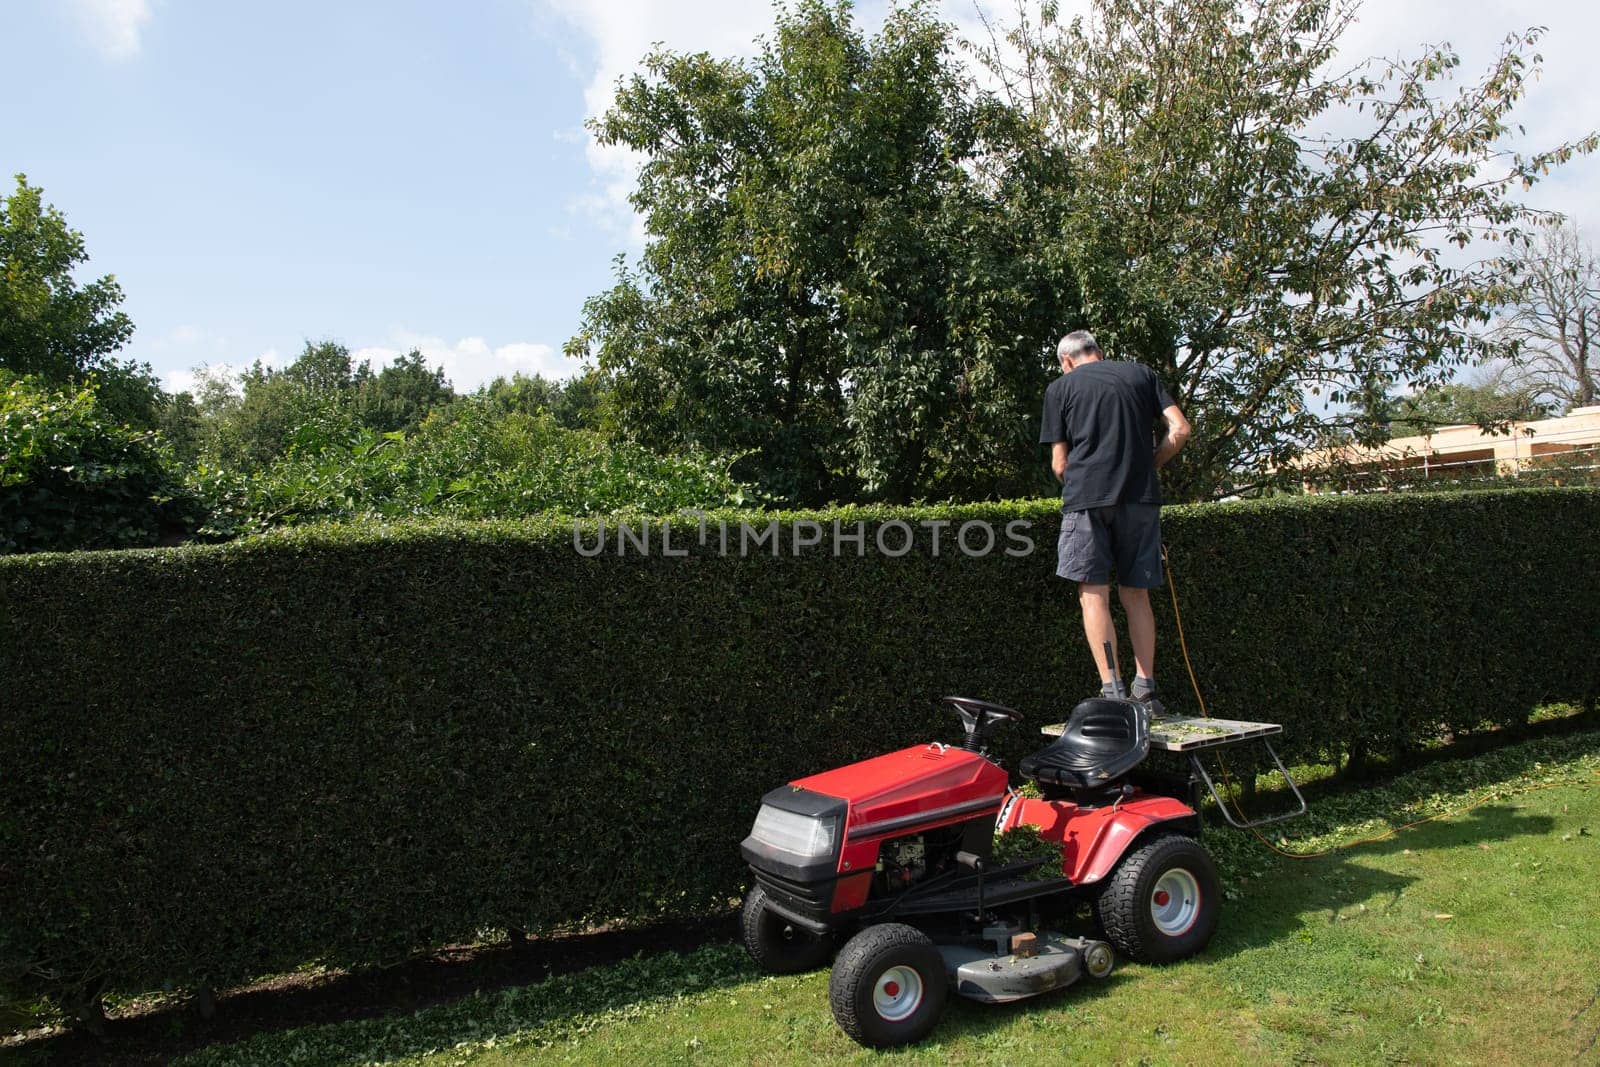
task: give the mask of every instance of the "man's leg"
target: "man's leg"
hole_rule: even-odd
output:
[[[1079,596],[1085,634],[1093,657],[1099,669],[1103,687],[1114,687],[1118,677],[1115,662],[1106,662],[1106,646],[1116,649],[1117,637],[1110,609],[1109,585],[1083,582],[1079,584]]]
[[[1064,513],[1058,548],[1057,576],[1077,582],[1085,635],[1102,679],[1102,692],[1106,695],[1116,695],[1121,685],[1116,668],[1114,650],[1110,662],[1106,661],[1106,645],[1116,648],[1116,634],[1110,610],[1109,580],[1113,557],[1109,527],[1088,512]]]
[[[1132,587],[1119,584],[1118,594],[1126,616],[1130,638],[1136,662],[1137,675],[1135,681],[1134,697],[1146,695],[1138,691],[1142,688],[1153,689],[1156,630],[1148,589]],[[1140,682],[1149,682],[1148,687],[1141,686]]]
[[[1141,700],[1153,697],[1156,688],[1154,667],[1155,653],[1155,622],[1148,590],[1160,586],[1162,575],[1159,506],[1125,502],[1117,510],[1114,528],[1119,597],[1125,610],[1137,668],[1131,696]]]

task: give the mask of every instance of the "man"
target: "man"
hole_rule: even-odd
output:
[[[1052,445],[1052,469],[1062,484],[1063,521],[1058,546],[1058,576],[1077,582],[1085,634],[1099,669],[1105,696],[1123,693],[1116,663],[1106,661],[1106,647],[1115,648],[1117,639],[1109,603],[1109,579],[1114,569],[1137,664],[1132,697],[1152,705],[1155,697],[1155,624],[1148,591],[1163,583],[1159,518],[1161,499],[1157,470],[1177,454],[1189,438],[1191,426],[1152,370],[1137,363],[1107,361],[1089,331],[1075,331],[1060,339],[1057,355],[1063,374],[1047,388],[1039,441]],[[1158,446],[1153,442],[1156,418],[1165,419],[1165,433]]]

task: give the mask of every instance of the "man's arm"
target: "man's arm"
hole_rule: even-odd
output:
[[[1058,481],[1064,481],[1064,475],[1067,467],[1068,453],[1067,443],[1063,441],[1052,442],[1052,452],[1051,461],[1052,469]]]
[[[1155,466],[1159,469],[1177,455],[1185,445],[1191,434],[1191,425],[1177,405],[1168,405],[1161,413],[1166,422],[1166,432],[1159,444],[1154,455]],[[1063,455],[1061,467],[1065,465]]]

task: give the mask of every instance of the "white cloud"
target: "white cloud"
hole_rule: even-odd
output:
[[[169,372],[162,377],[163,387],[168,393],[194,392],[202,374],[212,377],[236,378],[243,367],[223,361],[199,366],[192,369]]]
[[[175,371],[165,374],[162,378],[163,388],[170,393],[193,392],[198,382],[200,370],[212,371],[215,367],[207,367],[184,371]],[[233,373],[231,366],[225,368],[229,374]]]
[[[281,369],[286,367],[293,361],[273,346],[264,350],[253,361],[239,362],[220,360],[198,364],[187,370],[168,371],[161,375],[163,387],[169,393],[194,392],[202,375],[214,378],[232,379],[237,388],[237,379],[242,372],[257,361],[270,368]]]
[[[443,367],[446,377],[459,392],[471,391],[501,376],[540,374],[548,379],[573,378],[581,369],[580,361],[567,357],[549,345],[522,341],[492,346],[482,337],[466,337],[451,343],[441,337],[396,329],[386,342],[361,347],[352,351],[352,360],[358,364],[365,362],[377,368],[387,365],[400,355],[413,349],[419,349],[431,367]]]
[[[92,44],[107,57],[114,60],[127,60],[140,52],[142,27],[151,19],[151,9],[148,0],[71,0],[72,8],[77,22]]]

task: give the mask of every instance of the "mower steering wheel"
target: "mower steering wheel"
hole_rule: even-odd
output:
[[[1008,707],[990,702],[967,697],[947,696],[943,700],[954,707],[962,717],[964,722],[971,718],[971,729],[980,730],[987,724],[987,720],[992,719],[999,721],[1020,723],[1024,719],[1021,713]]]

